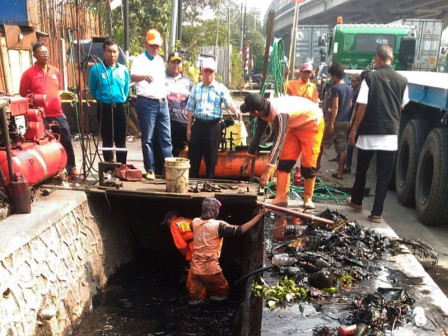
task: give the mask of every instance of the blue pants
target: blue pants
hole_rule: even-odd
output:
[[[55,122],[59,125],[60,129],[60,142],[66,152],[67,156],[67,160],[66,169],[68,173],[72,168],[76,166],[75,159],[74,150],[72,145],[70,132],[70,128],[65,115],[61,115],[54,117],[44,117],[44,124],[47,129],[51,123]]]
[[[377,179],[376,183],[374,203],[371,214],[375,216],[381,216],[383,211],[383,207],[392,174],[393,174],[394,162],[396,151],[366,150],[362,150],[358,148],[357,164],[354,185],[353,183],[352,197],[351,202],[357,205],[362,205],[363,198],[366,181],[366,175],[372,158],[376,151],[377,154],[376,161],[376,173]]]
[[[153,99],[137,96],[135,107],[139,119],[141,134],[141,139],[142,151],[144,163],[144,167],[147,172],[155,172],[153,141],[154,135],[154,130],[157,129],[157,134],[163,158],[172,157],[172,145],[170,133],[170,121],[166,100],[161,101]]]

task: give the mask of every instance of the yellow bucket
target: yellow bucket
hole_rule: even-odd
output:
[[[189,159],[177,157],[173,157],[169,158],[165,158],[165,173],[166,187],[166,191],[172,193],[188,193],[188,189],[189,173],[190,164]]]

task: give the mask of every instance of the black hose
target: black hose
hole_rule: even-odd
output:
[[[253,271],[248,274],[247,274],[240,278],[235,281],[234,280],[234,285],[235,285],[249,277],[257,273],[261,272],[265,270],[271,269],[274,266],[272,265],[268,266],[264,266]]]

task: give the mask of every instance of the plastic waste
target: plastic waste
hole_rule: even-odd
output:
[[[298,261],[294,258],[289,256],[289,254],[285,253],[280,253],[282,254],[277,254],[273,256],[271,261],[273,265],[280,266],[290,266],[297,262]]]
[[[424,326],[427,322],[427,320],[424,309],[423,307],[418,306],[414,308],[412,312],[413,319],[416,326],[420,327]]]

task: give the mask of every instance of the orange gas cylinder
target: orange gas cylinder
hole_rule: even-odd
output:
[[[22,149],[11,149],[12,154],[13,168],[15,173],[21,173],[26,181],[28,186],[32,186],[41,182],[51,177],[56,175],[66,167],[67,157],[64,147],[57,141],[50,141],[46,143],[37,145],[33,143],[24,143]],[[9,185],[10,179],[6,152],[4,148],[0,148],[0,166],[5,176],[6,182]]]
[[[215,178],[230,179],[247,179],[250,175],[240,175],[240,168],[244,161],[247,156],[247,152],[245,151],[233,152],[235,151],[223,151],[218,153],[217,162],[215,168]],[[268,161],[270,153],[259,153],[256,157],[255,165],[255,169],[254,176],[260,176],[264,171]],[[206,172],[204,160],[202,160],[199,175],[201,177],[205,177],[205,172]],[[249,172],[250,166],[248,170]]]

